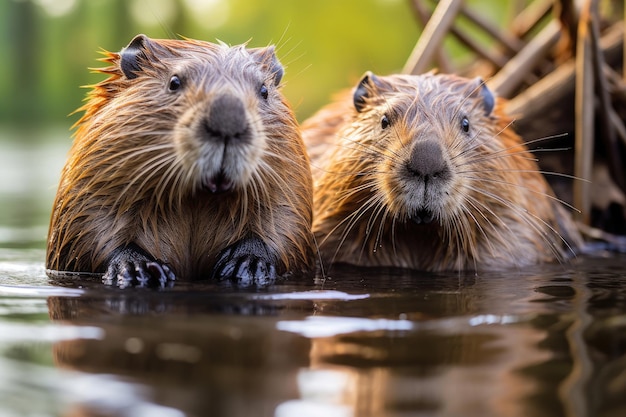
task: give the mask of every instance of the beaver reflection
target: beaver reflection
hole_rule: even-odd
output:
[[[312,310],[311,302],[300,302],[290,307],[275,303],[251,301],[236,297],[221,296],[145,292],[123,295],[118,292],[101,293],[73,298],[51,297],[47,300],[52,320],[74,326],[87,325],[102,328],[102,339],[80,339],[57,342],[53,347],[54,360],[59,367],[84,372],[101,378],[101,390],[116,384],[126,388],[128,407],[122,407],[124,400],[113,393],[95,393],[88,402],[78,398],[66,415],[95,417],[112,416],[134,417],[139,403],[161,407],[165,410],[184,410],[186,416],[229,416],[272,415],[277,404],[298,396],[295,380],[298,368],[308,367],[310,343],[307,339],[290,333],[273,331],[278,317],[291,314],[289,308]]]
[[[547,338],[563,310],[551,311],[540,288],[547,285],[571,290],[561,266],[541,270],[543,275],[533,276],[534,271],[474,274],[415,273],[407,270],[384,268],[360,268],[344,265],[336,266],[331,279],[321,279],[317,286],[275,287],[273,292],[237,293],[196,286],[184,292],[179,288],[162,292],[89,290],[81,297],[49,297],[51,319],[70,325],[90,325],[103,329],[103,339],[63,341],[53,347],[58,366],[98,375],[104,374],[144,388],[143,400],[195,416],[263,416],[286,417],[305,415],[305,411],[325,410],[324,416],[396,416],[403,412],[445,415],[543,415],[545,404],[536,404],[538,396],[548,393],[556,398],[554,377],[540,373],[563,347],[561,339],[551,341]],[[102,417],[93,407],[82,415]],[[552,270],[555,282],[548,280]]]

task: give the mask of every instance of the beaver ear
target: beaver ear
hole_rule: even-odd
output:
[[[370,97],[371,94],[374,90],[380,83],[377,77],[371,71],[367,71],[362,78],[356,88],[353,95],[353,100],[355,108],[359,112],[363,111],[366,103],[366,99]]]
[[[495,97],[493,93],[487,86],[485,82],[479,77],[477,77],[476,81],[478,85],[477,89],[477,93],[482,97],[483,105],[485,112],[485,116],[490,116],[495,106]]]
[[[125,76],[129,79],[133,79],[137,77],[136,73],[141,71],[140,62],[145,62],[147,58],[146,52],[150,45],[151,41],[148,37],[142,34],[139,34],[133,38],[129,44],[120,53],[120,67]]]
[[[274,83],[277,87],[281,81],[284,74],[284,70],[282,65],[278,59],[275,53],[275,47],[272,45],[262,48],[253,48],[247,49],[253,58],[263,66],[267,68],[273,77]]]

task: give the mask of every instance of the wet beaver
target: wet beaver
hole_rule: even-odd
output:
[[[119,53],[106,52],[103,60],[111,66],[98,70],[110,77],[94,86],[85,105],[78,110],[85,112],[77,124],[74,143],[63,171],[52,213],[48,240],[46,265],[51,276],[69,271],[104,273],[104,280],[123,286],[162,283],[175,278],[188,279],[214,277],[233,280],[242,285],[267,283],[280,274],[308,270],[312,263],[312,180],[308,157],[293,112],[279,91],[283,70],[272,47],[250,48],[192,40],[156,40],[139,34]]]
[[[415,76],[402,75],[378,76],[367,72],[352,93],[323,109],[302,124],[302,134],[313,156],[315,185],[314,198],[314,231],[319,242],[322,258],[328,262],[343,262],[368,266],[394,266],[433,271],[496,269],[565,259],[581,242],[570,216],[554,196],[522,140],[511,128],[511,120],[504,115],[502,100],[496,98],[482,80],[431,73]]]

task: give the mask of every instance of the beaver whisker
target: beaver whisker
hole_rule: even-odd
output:
[[[331,259],[330,264],[334,262],[336,256],[344,245],[345,241],[355,225],[365,214],[368,211],[378,204],[382,204],[379,197],[375,194],[374,194],[354,211],[349,214],[336,225],[324,238],[320,244],[323,245],[327,239],[333,235],[339,228],[343,227],[343,230],[338,242],[335,254]],[[365,245],[366,241],[365,239],[363,243]]]
[[[363,152],[368,155],[374,157],[382,159],[393,160],[394,156],[385,154],[382,150],[377,149],[360,144],[365,150],[360,151],[355,147],[350,146],[342,144],[341,147],[348,150],[358,152]],[[359,161],[359,158],[355,158],[355,160]]]
[[[392,218],[390,232],[390,237],[392,249],[394,256],[398,256],[398,253],[396,245],[396,224],[398,220],[398,218],[396,215],[392,215]],[[390,209],[388,211],[391,213]]]
[[[581,181],[589,183],[591,182],[590,180],[572,175],[553,171],[535,170],[531,170],[509,169],[499,169],[500,172],[528,173],[539,173],[543,175],[550,176],[556,176],[564,178],[572,179],[577,181]]]
[[[318,169],[322,172],[329,174],[345,176],[357,177],[370,176],[374,174],[387,174],[385,171],[373,169],[366,167],[361,168],[357,165],[363,165],[363,160],[356,157],[354,158],[346,158],[346,161],[351,163],[346,165],[354,165],[356,166],[354,170],[338,171],[329,169],[324,167]],[[392,162],[396,162],[393,159]]]
[[[561,260],[562,256],[555,242],[549,239],[539,226],[539,224],[543,224],[545,226],[559,238],[571,252],[572,254],[576,254],[564,237],[549,224],[538,216],[530,212],[526,209],[520,209],[511,202],[500,197],[488,191],[477,188],[476,187],[468,186],[470,188],[474,191],[501,203],[512,210],[528,225],[537,233],[552,251],[557,260]]]
[[[181,196],[180,188],[183,186],[180,182],[181,178],[184,173],[182,166],[183,159],[178,155],[171,163],[170,167],[168,167],[164,174],[162,179],[157,186],[155,196],[155,200],[157,203],[155,207],[160,207],[162,211],[168,208],[173,211],[174,205],[174,196],[176,195]],[[163,202],[163,197],[166,189],[169,189],[167,201],[167,206]],[[179,198],[179,206],[182,201],[180,196]]]
[[[149,170],[148,172],[153,173],[155,169],[165,165],[173,158],[171,157],[165,157],[164,154],[160,153],[150,159],[139,165],[132,168],[132,179],[122,190],[117,193],[118,197],[113,202],[112,206],[117,207],[122,198],[125,198],[128,192],[139,180],[143,178],[144,170]],[[127,165],[117,164],[113,164],[103,170],[100,174],[91,178],[87,185],[88,188],[104,191],[112,186],[105,180],[108,176],[109,171],[115,172],[119,169],[125,168]]]
[[[261,206],[261,201],[273,201],[273,191],[266,185],[269,183],[275,184],[279,187],[284,187],[287,189],[289,186],[285,179],[276,171],[273,164],[267,163],[264,159],[259,162],[259,169],[254,177],[254,184],[256,185],[253,190],[256,194],[260,189],[262,192],[262,196],[255,194],[256,198],[257,208],[259,212],[263,209],[268,210],[268,207]],[[288,204],[283,201],[279,204],[284,207],[294,207],[297,201],[298,196],[291,193],[287,193],[283,196]],[[268,216],[272,224],[279,215],[274,215],[274,204],[269,209]]]
[[[454,161],[460,157],[464,157],[471,153],[476,153],[477,150],[489,144],[489,137],[483,138],[483,141],[473,140],[478,137],[481,137],[484,132],[481,128],[472,137],[472,145],[463,150],[450,158]],[[491,139],[495,139],[501,135],[513,124],[512,120],[496,133],[490,136]],[[466,146],[459,136],[457,135],[451,147],[455,148],[459,146],[462,148]],[[515,148],[520,146],[516,145],[509,148],[498,150],[491,150],[494,147],[489,147],[489,148],[494,156]]]
[[[265,198],[271,199],[272,193],[267,187],[266,183],[273,183],[280,187],[288,187],[287,181],[273,168],[273,164],[269,164],[264,159],[259,162],[259,169],[255,173],[258,178],[257,186],[263,188]],[[291,205],[295,204],[291,193],[287,193],[285,196],[290,206]],[[264,178],[265,175],[268,178]]]
[[[454,150],[454,154],[450,157],[451,161],[456,163],[456,160],[466,157],[471,154],[480,155],[479,150],[486,146],[486,141],[473,140],[484,132],[482,130],[478,130],[472,137],[470,141],[469,147],[467,143],[468,142],[465,138],[461,138],[460,135],[455,135],[451,145],[450,144],[451,154]],[[458,151],[459,147],[462,150]]]
[[[498,215],[487,205],[481,202],[473,196],[466,196],[465,200],[485,221],[491,228],[491,229],[497,233],[499,242],[504,245],[508,243],[506,238],[503,233],[499,231],[495,224],[486,215],[483,211],[483,209],[492,216],[506,229],[510,232],[513,233],[509,226],[504,222],[502,218]],[[492,253],[495,253],[496,248],[489,238],[481,223],[474,215],[471,210],[468,209],[465,213],[470,216],[485,239]],[[476,251],[471,252],[476,254]]]
[[[467,161],[456,165],[460,167],[471,165],[476,165],[484,162],[498,160],[506,158],[515,157],[525,160],[534,162],[538,162],[537,158],[530,157],[524,156],[529,153],[525,151],[516,152],[503,154],[498,154],[479,156],[477,155],[476,157],[468,159]]]
[[[253,205],[250,200],[250,191],[257,196],[253,197],[256,204],[256,215],[259,216],[260,210],[260,202],[261,200],[258,194],[259,187],[255,181],[258,179],[256,171],[251,178],[251,187],[244,187],[241,192],[239,212],[238,215],[242,218],[253,218]],[[244,224],[232,215],[231,216],[231,224],[236,227],[235,235],[239,236],[244,233]],[[273,213],[270,207],[270,213]],[[273,220],[273,216],[269,219]],[[230,239],[234,240],[234,236]],[[229,241],[229,243],[235,243],[230,241]]]
[[[190,190],[191,196],[195,196],[198,190],[200,181],[197,174],[201,171],[200,167],[200,163],[199,159],[195,158],[191,158],[192,162],[184,174],[184,178],[182,178],[182,183],[186,185],[189,190]],[[190,157],[189,154],[192,152],[186,151],[178,158],[188,158],[186,159],[180,159],[187,162]],[[182,200],[183,193],[179,193],[179,201],[183,201]]]
[[[144,154],[154,152],[158,154],[165,150],[173,148],[171,145],[147,145],[137,148],[133,148],[121,154],[126,155],[122,158],[116,158],[114,154],[108,155],[103,155],[102,158],[103,167],[98,176],[92,176],[91,181],[85,186],[89,187],[94,186],[105,177],[114,172],[125,167],[129,161],[137,158],[141,158]]]
[[[504,150],[498,151],[492,154],[488,155],[484,155],[480,158],[476,158],[468,160],[465,164],[459,164],[458,166],[480,163],[480,162],[504,158],[516,156],[529,161],[538,162],[538,158],[530,156],[527,157],[523,155],[531,155],[535,153],[544,152],[554,152],[567,150],[570,148],[555,148],[549,149],[543,148],[541,149],[534,149],[532,152],[527,149],[523,149],[519,151],[513,152],[507,152],[503,154]],[[511,147],[506,150],[514,149],[516,147]]]
[[[377,219],[380,212],[384,210],[385,210],[386,205],[381,203],[376,205],[376,206],[370,215],[370,217],[367,222],[365,228],[365,232],[366,236],[370,236],[373,228],[374,228],[376,219]]]
[[[373,196],[366,200],[363,204],[359,205],[358,209],[351,212],[347,215],[333,227],[320,243],[324,244],[338,229],[343,227],[343,235],[340,242],[339,247],[341,247],[348,233],[351,231],[352,223],[355,217],[357,217],[357,221],[363,214],[363,212],[367,210],[367,206],[377,197]]]
[[[350,133],[359,133],[358,130],[355,132],[348,132],[338,137],[338,146],[343,146],[343,142],[347,142],[351,144],[357,145],[367,151],[377,151],[383,153],[385,156],[387,152],[391,152],[393,155],[393,151],[389,150],[388,148],[381,145],[386,139],[393,135],[388,132],[384,133],[375,141],[370,140],[364,141],[358,140],[351,138]],[[397,128],[392,122],[391,126],[394,130],[395,133]],[[367,132],[362,132],[363,134],[367,134]]]
[[[148,182],[156,176],[161,174],[160,169],[171,164],[174,159],[175,161],[175,156],[158,155],[138,166],[132,171],[133,175],[133,179],[120,191],[118,196],[113,202],[112,207],[120,207],[116,214],[116,218],[122,215],[139,198],[139,195],[146,194],[147,191],[141,192]],[[127,205],[122,205],[121,200],[127,200]],[[134,192],[129,194],[130,190],[134,188]],[[139,187],[135,185],[141,180]]]
[[[156,152],[175,148],[173,147],[175,146],[169,143],[161,144],[156,144],[148,143],[146,144],[142,144],[137,147],[132,147],[128,149],[120,151],[119,153],[112,153],[108,155],[103,155],[103,162],[109,163],[113,162],[119,165],[123,164],[129,160],[140,156],[145,153],[151,152],[152,151]],[[137,135],[136,137],[140,138],[145,135]],[[126,140],[124,137],[119,140]]]
[[[367,182],[363,182],[362,184],[349,188],[340,191],[337,195],[337,201],[341,202],[349,199],[356,194],[358,194],[372,188],[371,184]]]
[[[502,180],[470,177],[463,174],[472,173],[481,173],[478,171],[457,171],[456,173],[469,180],[489,182],[498,183],[515,186],[550,198],[562,203],[562,201],[555,197],[549,194],[540,192],[519,184],[512,183]],[[529,152],[526,150],[522,150],[518,152],[509,153],[502,155],[503,152],[520,146],[512,146],[503,150],[496,151],[495,153],[478,158],[471,158],[466,163],[457,165],[457,166],[472,165],[487,161],[509,157],[516,155],[522,155]],[[498,217],[488,206],[480,202],[476,199],[472,197],[472,200],[486,209],[493,215]],[[536,225],[525,218],[528,216],[517,213],[540,234],[540,231]],[[516,171],[521,172],[536,172],[541,173],[541,171],[535,170],[509,170],[512,172]],[[498,200],[506,206],[510,208],[514,208],[510,202],[506,203],[503,199]],[[552,248],[552,250],[556,255],[560,255],[553,247],[552,242],[546,241]],[[480,192],[484,195],[489,192],[471,187],[475,191]],[[505,243],[504,247],[508,247],[506,239],[500,238],[501,242]],[[507,128],[506,127],[500,130],[496,136],[502,133]],[[493,223],[489,222],[494,230],[498,230]],[[521,158],[532,161],[537,161],[533,158]],[[504,222],[500,220],[503,225],[512,232]],[[498,169],[498,172],[505,172],[508,170]],[[480,145],[480,144],[471,149],[477,149]],[[481,214],[483,212],[474,206]],[[476,224],[479,225],[476,218],[475,220]],[[546,224],[548,227],[552,227],[550,225]],[[486,242],[490,242],[487,238]],[[483,217],[488,220],[484,215]]]
[[[476,86],[466,93],[465,97],[464,97],[460,101],[452,115],[452,120],[455,120],[458,116],[460,112],[465,106],[466,103],[480,90],[486,86],[486,82],[481,79],[479,83]]]
[[[479,182],[488,182],[506,185],[516,187],[527,190],[536,194],[546,197],[563,205],[575,211],[580,213],[580,210],[563,200],[551,194],[538,191],[527,186],[517,183],[491,178],[474,177],[463,175],[463,178],[474,181]],[[462,174],[469,173],[476,173],[472,171],[467,171]],[[499,170],[502,172],[508,172],[510,171],[504,170]],[[530,172],[542,172],[540,171],[527,171]]]
[[[569,134],[567,133],[561,133],[559,134],[555,134],[537,138],[530,140],[524,141],[521,145],[524,146],[532,145],[537,143],[546,141],[554,139],[561,138],[569,136]],[[514,149],[514,148],[519,146],[519,145],[517,146],[513,146],[507,149]],[[566,150],[570,148],[562,148]],[[534,149],[533,152],[535,151]]]
[[[531,152],[527,147],[529,145],[561,137],[566,136],[566,134],[557,134],[535,139],[533,140],[524,142],[495,151],[489,156],[493,157],[504,154],[503,156],[515,155],[527,153],[531,154],[540,151],[544,152],[551,151],[555,151],[566,150],[569,148],[542,149],[535,149]],[[511,121],[505,128],[500,130],[494,137],[494,138],[498,136],[504,132],[512,123]],[[519,151],[515,152],[507,152],[518,148],[523,148]]]
[[[268,165],[263,168],[265,168],[254,173],[253,179],[251,187],[247,187],[253,192],[253,196],[257,212],[261,212],[264,210],[269,213],[270,224],[273,224],[275,217],[274,212],[275,206],[265,207],[262,204],[263,201],[273,201],[272,190],[267,187],[267,183],[274,183],[280,187],[286,187],[288,186],[283,179]],[[288,205],[292,205],[294,201],[290,195],[286,196]]]
[[[378,232],[375,239],[374,244],[374,251],[377,251],[380,246],[383,239],[383,232],[384,232],[387,219],[391,213],[386,204],[380,204],[380,209],[382,213],[381,218],[379,222]],[[394,216],[391,217],[394,218]]]
[[[476,246],[472,240],[468,238],[471,234],[471,225],[467,217],[462,215],[462,213],[471,213],[470,209],[461,204],[461,211],[453,213],[452,217],[453,221],[445,221],[443,224],[447,242],[454,242],[454,245],[450,244],[448,248],[448,253],[452,252],[452,248],[456,247],[456,268],[460,270],[464,268],[464,264],[463,259],[469,255],[473,262],[475,271],[477,268],[477,255],[478,251]],[[472,214],[471,218],[473,218],[476,225],[485,233],[475,217]]]
[[[362,143],[354,140],[350,140],[346,138],[337,146],[341,146],[342,148],[359,152],[358,147],[363,148],[362,151],[372,156],[379,156],[389,160],[393,160],[393,158],[400,158],[401,156],[391,151],[376,144],[370,143]],[[352,147],[342,144],[345,141],[352,145],[359,145],[356,147]]]
[[[180,189],[192,189],[193,194],[193,187],[189,187],[185,185],[184,178],[186,173],[184,169],[179,168],[175,172],[175,177],[172,181],[171,186],[169,189],[168,198],[168,206],[170,210],[174,211],[178,211],[182,206],[183,197],[184,193],[180,192]],[[183,159],[179,157],[175,160],[174,164],[179,167],[182,167]]]
[[[374,225],[378,219],[380,214],[385,211],[385,205],[382,199],[372,199],[372,201],[369,208],[363,211],[362,217],[366,215],[364,214],[369,211],[370,215],[364,230],[365,234],[359,255],[359,258],[361,258],[366,250],[367,245],[370,240],[372,236],[372,230]],[[375,238],[373,251],[376,252],[377,244],[377,238]],[[348,227],[351,229],[354,225]]]

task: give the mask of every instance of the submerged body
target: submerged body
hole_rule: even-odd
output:
[[[111,65],[98,71],[109,75],[108,79],[94,86],[84,106],[68,161],[65,165],[53,209],[49,233],[46,264],[50,274],[66,271],[103,273],[106,281],[122,285],[143,284],[156,280],[209,278],[232,279],[241,284],[263,283],[283,273],[308,270],[312,263],[312,184],[309,163],[294,115],[279,90],[283,70],[271,47],[248,49],[243,45],[233,47],[194,40],[154,40],[139,34],[121,53],[106,53],[104,60]]]
[[[312,156],[315,183],[314,200],[314,230],[324,263],[344,262],[366,266],[393,266],[432,271],[493,269],[523,266],[567,258],[581,242],[572,220],[555,197],[523,141],[513,130],[502,109],[503,102],[495,97],[480,79],[471,80],[451,75],[425,74],[417,76],[399,75],[379,77],[368,72],[351,94],[324,108],[302,125],[302,133]]]

